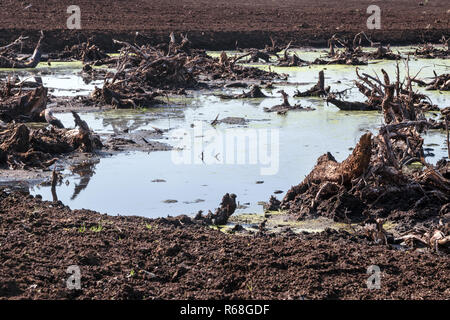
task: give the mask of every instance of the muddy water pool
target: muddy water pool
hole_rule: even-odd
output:
[[[330,151],[338,161],[344,160],[351,152],[362,133],[368,130],[375,132],[382,122],[382,116],[377,112],[355,112],[342,111],[318,98],[292,98],[295,89],[304,91],[316,83],[318,72],[324,68],[326,85],[331,86],[331,91],[340,91],[351,87],[355,77],[355,66],[315,66],[309,67],[281,68],[271,67],[274,71],[289,74],[288,80],[280,84],[274,83],[275,89],[262,91],[272,97],[261,99],[221,99],[216,94],[242,93],[242,89],[213,90],[196,92],[186,97],[169,98],[167,105],[155,109],[139,110],[117,110],[101,112],[79,113],[92,129],[101,134],[112,134],[126,130],[150,130],[154,127],[170,130],[159,141],[173,146],[174,150],[153,152],[126,152],[104,158],[73,172],[68,167],[64,171],[64,182],[57,187],[58,199],[72,208],[87,208],[111,214],[138,215],[153,217],[182,214],[194,214],[200,210],[206,211],[217,207],[224,193],[229,192],[235,193],[240,204],[239,213],[259,213],[263,211],[260,201],[267,201],[276,190],[280,199],[291,186],[297,184],[310,172],[319,156]],[[88,94],[96,86],[101,86],[101,80],[86,84],[78,73],[82,65],[74,63],[72,65],[40,66],[36,70],[19,73],[20,77],[40,75],[45,85],[52,89],[52,94],[64,96]],[[443,132],[431,131],[424,136],[428,162],[434,163],[447,154]],[[434,69],[438,74],[448,72],[449,64],[446,60],[421,60],[410,61],[410,73],[414,75],[420,71],[420,79],[432,76]],[[281,104],[280,89],[285,90],[290,96],[290,102],[312,107],[314,111],[291,111],[285,116],[264,112],[263,108]],[[390,74],[391,78],[395,77],[395,61],[371,61],[370,65],[359,67],[361,72],[381,74],[382,67]],[[430,99],[440,107],[449,106],[450,94],[428,91]],[[213,127],[210,123],[218,114],[219,119],[230,117],[242,117],[248,121],[243,124],[231,124],[221,123]],[[34,194],[41,194],[45,200],[52,200],[50,187],[36,184],[30,191]],[[364,97],[354,88],[349,91],[346,100],[363,101]],[[73,126],[72,116],[68,113],[57,114],[67,128]],[[301,59],[313,60],[319,52],[299,51]],[[400,70],[405,69],[400,61]]]

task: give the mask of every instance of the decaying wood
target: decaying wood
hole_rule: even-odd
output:
[[[85,64],[90,64],[98,66],[101,65],[108,64],[110,65],[116,62],[116,58],[112,58],[102,50],[96,45],[92,43],[93,39],[88,39],[88,41],[77,44],[70,47],[66,46],[62,52],[58,53],[54,53],[48,54],[48,59],[54,61],[63,61],[76,60],[81,61]]]
[[[411,120],[422,117],[422,111],[440,110],[437,106],[432,104],[427,96],[413,91],[411,83],[415,79],[408,76],[407,82],[407,86],[398,80],[394,84],[390,85],[390,79],[387,73],[382,69],[384,83],[378,78],[365,73],[360,74],[358,67],[355,72],[358,79],[355,81],[355,85],[361,93],[367,97],[366,103],[369,110],[382,110],[387,116],[388,122],[390,122],[389,117],[395,118],[399,121],[404,118]],[[397,75],[399,74],[397,64]],[[333,100],[331,96],[330,102]]]
[[[307,91],[301,92],[298,89],[294,95],[294,97],[308,97],[315,96],[319,97],[323,96],[327,96],[330,90],[330,87],[325,87],[325,81],[324,72],[322,69],[319,73],[318,81],[316,85],[315,85]]]
[[[215,95],[223,99],[237,99],[256,98],[264,98],[269,97],[263,93],[258,85],[252,85],[249,91],[247,92],[243,91],[241,94],[229,95],[223,94],[219,94]]]
[[[42,86],[42,84],[36,84],[35,88],[25,88],[23,84],[10,79],[0,85],[2,86],[0,93],[0,120],[6,122],[10,122],[14,120],[19,122],[44,121],[44,117],[41,113],[45,110],[48,99],[47,97],[48,89]]]
[[[380,243],[386,245],[388,244],[388,235],[386,231],[383,227],[384,220],[379,218],[375,219],[375,223],[370,224],[366,224],[365,229],[366,236],[367,236],[376,243]]]
[[[277,93],[281,93],[283,98],[283,103],[279,105],[274,106],[270,108],[265,107],[264,110],[266,112],[276,112],[281,115],[283,115],[287,113],[287,111],[292,110],[306,111],[310,111],[314,110],[314,108],[308,107],[303,107],[299,104],[291,105],[288,100],[288,96],[286,92],[283,90],[281,90]]]
[[[19,169],[33,167],[42,168],[46,168],[51,165],[56,161],[56,156],[66,154],[78,150],[85,152],[92,152],[103,147],[99,137],[93,132],[89,128],[85,122],[79,118],[78,114],[73,113],[78,129],[59,129],[54,127],[41,129],[30,129],[24,124],[10,124],[0,129],[0,165],[13,169]]]
[[[420,86],[422,86],[426,87],[426,90],[430,90],[449,91],[450,89],[450,74],[443,74],[438,76],[435,72],[435,74],[434,78],[430,81],[426,82],[422,80],[414,79],[411,81],[415,82]]]
[[[415,49],[414,51],[409,54],[411,54],[417,57],[428,59],[432,59],[439,58],[445,59],[450,57],[450,53],[449,42],[450,38],[446,38],[444,35],[441,40],[442,46],[441,48],[438,47],[432,44],[424,44]]]
[[[299,216],[316,215],[324,215],[341,221],[352,220],[363,220],[383,210],[388,214],[393,211],[416,212],[425,209],[429,218],[437,217],[450,200],[450,163],[443,159],[435,166],[426,163],[424,156],[422,132],[432,125],[424,116],[419,102],[429,98],[413,92],[408,67],[405,82],[391,81],[388,74],[383,70],[383,81],[366,74],[358,74],[360,89],[369,97],[368,104],[374,106],[382,111],[385,124],[381,126],[377,135],[373,136],[369,133],[364,134],[350,156],[339,164],[330,153],[320,156],[312,172],[298,185],[291,188],[287,193],[280,206]],[[413,169],[408,166],[415,161],[424,169]]]
[[[366,54],[366,58],[370,59],[397,60],[401,59],[401,58],[400,54],[396,54],[392,52],[390,46],[385,47],[381,46],[379,46],[375,52],[373,52]]]
[[[237,56],[230,59],[224,51],[217,59],[210,56],[203,50],[192,49],[188,38],[182,34],[182,41],[178,43],[175,36],[172,32],[169,44],[155,47],[147,46],[137,47],[126,42],[114,40],[114,42],[123,46],[120,55],[117,60],[117,71],[111,80],[106,81],[102,89],[96,89],[91,96],[94,101],[114,105],[118,108],[128,108],[145,107],[161,103],[154,98],[165,92],[174,92],[182,95],[185,89],[193,89],[208,86],[204,83],[210,81],[225,80],[232,81],[248,79],[269,80],[280,78],[278,74],[261,70],[256,68],[244,67],[235,63],[244,56]],[[262,95],[255,87],[249,96]]]
[[[203,216],[200,211],[195,218],[195,220],[202,221],[206,224],[211,225],[209,224],[218,225],[225,225],[228,221],[228,220],[235,211],[237,207],[236,200],[236,195],[227,193],[223,197],[220,205],[213,214],[210,210],[206,216]]]
[[[290,48],[291,42],[285,47],[283,56],[279,58],[278,65],[279,66],[293,67],[296,66],[306,66],[310,64],[310,63],[306,61],[301,59],[296,53],[291,54],[290,56],[288,52]]]
[[[346,39],[338,37],[336,34],[331,37],[328,42],[329,46],[329,51],[327,59],[316,58],[311,64],[326,65],[334,64],[353,65],[363,65],[367,64],[367,60],[360,59],[363,55],[360,43],[361,43],[361,32],[354,37],[353,41]],[[337,49],[337,45],[339,45],[344,49]]]
[[[7,51],[12,49],[14,47],[18,46],[23,45],[24,41],[29,38],[27,37],[25,37],[21,35],[21,36],[11,43],[7,45],[0,47],[0,55],[5,55]]]
[[[41,47],[41,42],[44,37],[42,30],[40,37],[36,45],[33,53],[31,57],[26,61],[21,60],[16,57],[9,57],[2,55],[0,49],[0,68],[15,68],[19,69],[24,68],[33,68],[37,66],[41,60],[41,54],[42,56]],[[15,42],[4,47],[8,48],[12,46]],[[19,41],[20,42],[27,38],[22,37]]]
[[[412,248],[423,247],[428,247],[433,250],[439,253],[443,250],[450,252],[450,236],[448,233],[449,226],[447,222],[447,225],[440,225],[436,228],[423,232],[414,231],[396,238],[394,239],[394,243],[401,244],[405,244]]]
[[[91,94],[91,98],[96,102],[113,106],[119,109],[139,108],[150,107],[162,103],[160,100],[154,99],[162,94],[158,91],[148,92],[144,90],[139,90],[139,87],[135,85],[125,86],[124,82],[113,83],[106,81],[102,88],[96,88]]]
[[[326,101],[331,103],[337,107],[341,110],[348,111],[370,111],[377,110],[370,105],[366,103],[357,101],[353,102],[345,101],[337,99],[336,99],[335,95],[329,94]]]

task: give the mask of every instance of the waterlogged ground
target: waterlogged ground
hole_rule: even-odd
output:
[[[195,92],[187,97],[170,97],[167,105],[151,110],[129,110],[81,113],[82,118],[97,132],[107,135],[119,133],[128,128],[132,131],[151,130],[155,127],[168,130],[159,141],[175,147],[173,151],[143,152],[130,152],[115,154],[87,164],[81,168],[66,168],[63,183],[57,187],[58,198],[73,209],[86,208],[111,214],[140,215],[153,218],[162,216],[182,214],[194,214],[200,210],[206,211],[217,207],[224,193],[229,192],[235,193],[240,204],[239,213],[263,213],[261,201],[265,201],[277,190],[277,198],[282,198],[290,186],[297,184],[309,173],[319,156],[329,150],[339,162],[347,157],[364,131],[375,131],[383,119],[378,112],[344,112],[318,98],[292,98],[295,89],[306,90],[316,83],[318,72],[325,68],[325,79],[332,91],[341,91],[352,86],[355,75],[355,66],[316,66],[311,67],[278,68],[270,67],[275,71],[290,75],[286,82],[274,83],[275,89],[262,91],[273,97],[262,99],[241,99],[227,100],[219,98],[217,94],[241,93],[243,89],[233,89]],[[22,72],[18,76],[41,75],[44,85],[53,89],[52,94],[64,96],[88,94],[95,85],[100,86],[101,80],[86,84],[79,75],[81,64],[72,64],[48,67],[42,64],[35,70]],[[414,60],[409,63],[412,76],[420,71],[420,79],[448,71],[449,63],[444,60]],[[290,102],[316,108],[312,112],[292,111],[285,116],[264,112],[263,108],[281,104],[279,89],[285,90],[291,97]],[[431,131],[425,137],[425,147],[429,154],[428,161],[434,163],[447,153],[443,132]],[[394,78],[396,61],[376,61],[360,68],[361,72],[381,74],[382,67]],[[449,106],[450,94],[427,92],[433,102],[441,107]],[[242,117],[248,121],[244,124],[231,124],[221,123],[213,127],[209,123],[218,116],[218,120],[228,117]],[[33,194],[41,194],[46,201],[52,199],[50,187],[36,184],[31,190]],[[321,51],[298,51],[302,59],[311,60],[320,55]],[[67,127],[73,126],[72,116],[67,112],[57,115]],[[363,101],[364,97],[355,89],[351,89],[346,99]],[[400,70],[404,70],[403,62],[400,62]]]
[[[80,73],[83,65],[78,60],[73,62],[52,62],[49,64],[46,62],[41,62],[35,69],[23,69],[12,71],[9,69],[0,68],[0,77],[17,76],[22,80],[29,78],[31,80],[35,77],[40,77],[44,86],[49,89],[49,94],[56,96],[67,96],[88,95],[97,86],[102,86],[103,81],[99,80],[89,81],[83,78]]]

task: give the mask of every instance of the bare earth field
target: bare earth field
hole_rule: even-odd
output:
[[[240,47],[261,47],[270,42],[269,37],[285,43],[292,41],[294,45],[324,46],[329,38],[334,34],[354,34],[363,30],[371,35],[374,40],[394,44],[413,44],[428,41],[438,42],[443,34],[448,36],[449,30],[450,6],[447,0],[433,0],[424,5],[422,0],[396,0],[392,1],[354,0],[331,1],[325,0],[282,0],[278,1],[260,0],[251,1],[223,0],[214,1],[200,0],[173,1],[169,0],[139,1],[135,0],[121,1],[96,0],[60,1],[55,0],[43,1],[19,1],[5,0],[0,2],[0,43],[8,43],[23,33],[36,39],[39,35],[36,31],[42,29],[46,31],[46,50],[62,50],[65,46],[84,41],[91,36],[95,36],[95,42],[108,51],[113,49],[111,38],[135,41],[139,43],[150,42],[155,43],[166,42],[170,31],[187,33],[194,45],[206,49],[234,49],[237,41]],[[67,30],[66,21],[69,16],[66,12],[68,5],[80,5],[82,30]],[[381,9],[381,30],[367,30],[366,23],[369,14],[365,13],[370,4],[378,5]],[[136,38],[135,31],[139,31],[140,35]]]
[[[288,233],[279,235],[259,234],[252,236],[229,235],[211,228],[189,223],[189,219],[161,219],[154,220],[138,217],[115,217],[84,210],[73,211],[61,204],[41,201],[28,195],[18,193],[8,194],[0,192],[0,225],[0,299],[66,299],[70,298],[93,299],[340,299],[450,299],[450,292],[448,287],[450,262],[447,256],[440,256],[432,253],[404,252],[371,243],[363,238],[343,232],[325,231],[317,235],[300,235]],[[79,265],[82,278],[82,290],[68,290],[65,286],[68,275],[65,269],[71,265]],[[377,264],[382,271],[381,290],[367,289],[367,266]]]

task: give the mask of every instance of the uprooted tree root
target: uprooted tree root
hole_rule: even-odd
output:
[[[399,117],[403,117],[408,115],[400,115],[401,112],[411,113],[411,116],[421,113],[423,111],[439,111],[438,107],[432,104],[430,100],[426,95],[414,92],[410,87],[404,87],[404,83],[400,82],[399,77],[399,67],[397,63],[397,79],[395,85],[390,86],[389,76],[384,69],[381,70],[386,83],[384,83],[378,78],[365,73],[360,74],[357,67],[356,74],[358,79],[354,82],[359,91],[368,99],[364,102],[350,102],[337,99],[335,95],[331,94],[327,97],[327,101],[333,104],[342,110],[363,110],[367,111],[376,110],[382,110],[382,104],[386,96],[386,92],[390,94],[389,98],[386,102],[390,107],[390,116]],[[410,100],[405,109],[400,106],[405,103],[405,99]],[[408,81],[411,82],[417,81],[414,77],[410,77]],[[417,119],[414,117],[408,119],[415,120]]]
[[[223,197],[220,206],[216,209],[214,213],[209,210],[208,215],[202,215],[201,211],[195,216],[194,221],[203,223],[209,225],[213,224],[214,225],[225,225],[228,221],[228,220],[235,211],[237,207],[236,202],[236,195],[227,193]]]
[[[266,112],[277,112],[277,114],[284,115],[289,111],[291,110],[306,111],[312,111],[316,109],[309,107],[303,107],[299,104],[292,105],[290,104],[288,98],[288,94],[283,90],[277,91],[282,94],[283,98],[283,103],[279,105],[276,105],[270,108],[265,107],[264,110]]]
[[[11,169],[20,169],[33,167],[42,168],[46,168],[56,162],[57,156],[67,154],[74,151],[79,150],[83,152],[93,152],[94,150],[102,148],[102,144],[98,136],[91,132],[83,120],[80,119],[78,115],[74,112],[75,122],[79,128],[70,130],[51,127],[50,129],[30,129],[24,124],[11,124],[5,127],[0,127],[0,166],[5,166]]]
[[[336,34],[331,37],[328,42],[329,47],[329,51],[326,59],[317,58],[312,64],[325,65],[335,64],[346,65],[366,65],[368,60],[378,59],[393,60],[397,60],[401,59],[400,54],[395,54],[391,49],[389,45],[385,47],[378,43],[375,43],[370,40],[364,32],[360,32],[354,36],[353,40],[338,37]],[[364,38],[370,43],[371,47],[376,47],[377,49],[371,52],[367,52],[363,51],[361,44]],[[342,48],[336,48],[339,44]]]
[[[223,52],[219,58],[212,58],[203,50],[191,49],[189,40],[184,36],[179,44],[172,32],[169,45],[163,44],[156,47],[147,46],[137,47],[129,43],[115,40],[115,42],[123,47],[117,61],[117,71],[113,78],[104,84],[104,89],[96,89],[92,95],[94,101],[111,104],[112,100],[118,107],[125,108],[140,106],[145,106],[153,104],[153,99],[163,91],[168,92],[184,93],[184,89],[194,89],[208,86],[205,82],[221,80],[230,81],[249,79],[269,80],[281,78],[278,74],[254,68],[237,65],[238,58],[230,58]]]
[[[262,92],[261,88],[257,85],[252,85],[249,91],[247,92],[244,91],[240,94],[231,95],[221,94],[217,94],[216,96],[223,99],[238,99],[257,98],[264,98],[268,97],[267,95]]]
[[[150,92],[142,91],[137,85],[124,86],[122,82],[111,83],[109,82],[105,82],[103,88],[96,88],[91,94],[91,98],[98,103],[110,105],[120,109],[137,108],[150,107],[162,103],[160,100],[154,99],[162,94],[158,91]]]
[[[17,52],[13,49],[18,46],[23,44],[27,37],[20,37],[10,44],[2,47],[0,47],[0,68],[14,68],[18,69],[29,68],[34,68],[38,65],[41,60],[42,51],[41,46],[41,42],[44,37],[42,30],[40,37],[36,45],[32,56],[27,59],[19,58]]]
[[[339,164],[330,153],[320,156],[312,172],[298,185],[290,188],[280,206],[301,217],[323,215],[339,221],[361,221],[376,217],[387,217],[396,220],[424,221],[430,219],[434,221],[450,213],[450,162],[443,159],[435,166],[426,163],[424,159],[423,142],[420,133],[430,125],[416,106],[411,87],[411,78],[407,79],[407,89],[411,94],[401,94],[399,83],[391,84],[387,75],[383,72],[385,77],[383,86],[381,106],[386,124],[382,126],[375,137],[370,133],[364,134],[350,156]]]
[[[445,36],[443,36],[441,40],[443,47],[441,48],[429,43],[421,45],[418,47],[412,52],[409,53],[419,58],[431,59],[442,58],[440,59],[445,59],[450,57],[450,51],[449,42],[450,38],[445,38]]]
[[[83,64],[89,64],[97,65],[110,64],[115,63],[116,58],[110,58],[108,54],[107,54],[96,45],[91,43],[92,40],[87,40],[89,41],[74,45],[71,47],[66,46],[63,52],[48,55],[48,59],[60,61],[78,60],[83,62]]]
[[[267,63],[271,63],[271,57],[275,57],[277,60],[277,66],[284,67],[305,66],[309,65],[309,62],[303,60],[294,52],[291,56],[288,52],[291,46],[291,42],[284,48],[277,45],[275,41],[271,37],[271,45],[266,45],[263,50],[255,49],[248,49],[246,53],[245,53],[237,58],[241,59],[248,56],[247,62],[250,63],[250,62],[257,63],[261,61]],[[283,55],[279,56],[280,52],[283,52]]]
[[[367,65],[367,60],[360,59],[363,54],[363,52],[360,45],[357,43],[358,35],[351,41],[347,39],[340,39],[337,35],[333,35],[328,41],[329,47],[329,51],[326,59],[318,58],[313,61],[312,64],[321,65],[339,64],[346,65]],[[340,44],[344,50],[336,49],[336,44]]]
[[[42,84],[35,83],[15,82],[8,78],[8,81],[2,82],[0,90],[0,120],[6,122],[10,122],[14,120],[20,122],[43,121],[41,113],[46,107],[48,99],[47,95],[48,91]]]
[[[450,91],[450,75],[449,73],[440,75],[437,75],[436,72],[434,77],[431,81],[427,82],[426,82],[422,80],[414,79],[413,81],[417,83],[419,86],[426,87],[426,90]]]
[[[316,97],[320,97],[327,96],[330,90],[330,87],[325,87],[325,81],[324,72],[322,69],[319,73],[318,79],[318,83],[308,90],[301,92],[298,89],[294,95],[294,97],[311,97],[315,96]]]
[[[256,62],[273,63],[270,58],[275,57],[277,66],[284,67],[304,66],[313,65],[331,65],[335,64],[346,65],[367,65],[368,60],[378,59],[395,60],[401,59],[401,55],[393,52],[389,45],[383,46],[379,43],[375,43],[369,39],[364,32],[360,32],[351,39],[342,38],[335,34],[328,40],[329,50],[326,57],[318,58],[311,62],[303,60],[295,53],[289,54],[291,42],[285,47],[278,46],[272,38],[272,42],[271,46],[266,46],[263,50],[255,49],[248,49],[239,59],[248,57],[247,62]],[[376,48],[376,50],[368,52],[362,50],[362,39],[366,39],[370,44],[370,46]],[[243,50],[236,48],[240,51]]]

